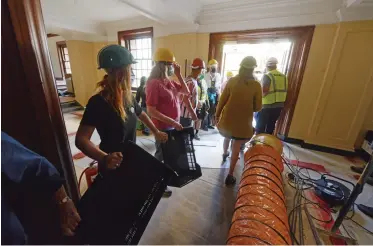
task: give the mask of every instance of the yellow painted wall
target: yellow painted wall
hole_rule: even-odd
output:
[[[81,105],[85,106],[95,91],[97,82],[101,80],[105,74],[105,71],[97,69],[97,55],[100,49],[109,44],[114,44],[118,43],[114,41],[106,42],[90,42],[74,40],[66,41],[70,56],[73,82],[75,91],[76,99]],[[174,52],[177,62],[180,63],[184,76],[185,63],[185,59],[187,59],[187,74],[190,74],[190,66],[193,59],[199,57],[204,59],[207,63],[209,43],[209,34],[205,33],[189,33],[187,34],[173,35],[162,37],[154,38],[154,51],[158,48],[163,47],[168,48]]]
[[[288,137],[301,139],[308,143],[346,150],[353,150],[360,133],[367,127],[372,127],[373,124],[365,123],[373,120],[373,111],[371,106],[373,86],[373,21],[363,21],[359,22],[350,22],[328,25],[320,25],[316,27],[302,84]]]
[[[93,54],[94,47],[94,43],[90,42],[74,40],[67,41],[67,46],[70,58],[71,68],[72,72],[72,76],[74,87],[76,99],[81,105],[85,106],[87,103],[89,98],[93,95],[97,81],[97,77],[96,72],[97,69],[96,60]]]
[[[96,84],[103,78],[104,74],[104,70],[97,69],[97,55],[100,49],[109,44],[117,43],[115,42],[90,42],[74,40],[69,40],[71,41],[66,41],[68,50],[70,56],[70,60],[75,93],[76,99],[81,105],[85,106],[91,96],[95,93],[96,89]]]
[[[158,48],[167,48],[171,50],[175,55],[176,60],[181,66],[183,76],[185,69],[185,60],[187,60],[187,69],[186,71],[188,75],[190,71],[190,66],[194,58],[198,57],[203,59],[206,63],[208,58],[209,38],[209,33],[188,33],[186,34],[182,34],[172,35],[161,37],[155,38],[154,43],[154,51]]]

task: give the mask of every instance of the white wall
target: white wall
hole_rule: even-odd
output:
[[[48,46],[52,64],[54,74],[55,78],[61,78],[63,77],[60,66],[58,54],[57,47],[56,43],[60,41],[65,41],[65,39],[61,36],[56,36],[54,37],[49,37],[48,40]]]

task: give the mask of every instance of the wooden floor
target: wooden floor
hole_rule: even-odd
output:
[[[203,176],[199,179],[182,188],[171,188],[174,194],[169,198],[163,198],[159,204],[139,244],[191,244],[210,244],[221,245],[226,243],[227,235],[229,230],[231,219],[233,214],[237,187],[229,188],[224,185],[224,181],[229,169],[221,168],[223,169],[203,169]],[[235,177],[240,177],[243,164],[241,163],[237,165]]]
[[[71,102],[75,101],[75,97],[63,97],[61,96],[59,97],[60,103],[64,103]]]
[[[159,204],[139,244],[208,244],[221,245],[226,243],[228,233],[236,199],[237,185],[233,188],[229,188],[224,185],[224,181],[228,172],[228,168],[202,168],[203,176],[199,179],[182,188],[171,188],[174,194],[169,198],[163,198]],[[343,177],[352,182],[357,182],[353,178],[350,169],[351,162],[343,157],[305,149],[292,145],[292,150],[284,148],[284,154],[291,159],[297,159],[290,153],[293,151],[301,161],[314,163],[322,165],[332,174]],[[348,221],[344,225],[360,244],[371,244],[373,237]],[[221,163],[221,143],[214,148],[205,146],[206,151],[199,151],[197,158],[202,161],[210,159],[214,163],[218,158]],[[373,206],[373,187],[367,185],[355,203]],[[64,114],[68,133],[76,131],[81,118],[73,114]],[[367,228],[373,231],[373,220],[356,209],[354,219]],[[91,160],[86,157],[74,161],[78,177]],[[285,184],[285,193],[288,203],[288,211],[291,210],[292,199],[295,192]],[[75,147],[75,134],[69,134],[69,141],[71,145],[72,156],[80,151]],[[234,171],[239,182],[243,165],[242,156]],[[217,133],[202,136],[201,143],[209,141],[215,137],[219,137]],[[145,149],[153,147],[154,143],[143,140],[138,144]],[[305,223],[308,238],[305,243],[313,244],[311,232]],[[95,131],[91,139],[95,144],[99,144],[99,136]],[[81,189],[83,193],[86,188],[85,177]],[[311,173],[312,178],[319,178],[316,173]],[[289,171],[285,167],[284,176]],[[214,166],[224,167],[219,164]]]

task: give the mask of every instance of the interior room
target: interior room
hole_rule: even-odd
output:
[[[118,240],[108,237],[99,241],[73,241],[73,244],[173,244],[256,244],[284,244],[311,245],[370,244],[373,240],[373,30],[373,0],[236,0],[136,0],[35,0],[35,4],[24,0],[15,3],[9,0],[2,3],[3,23],[8,24],[2,29],[3,58],[16,52],[17,58],[2,69],[12,73],[3,72],[3,81],[20,81],[19,85],[2,82],[2,131],[52,163],[63,177],[66,192],[75,204],[82,218],[82,227],[93,227],[97,223],[108,228],[115,225],[122,230]],[[139,159],[137,169],[153,162],[174,175],[168,181],[164,178],[145,191],[147,172],[142,168],[136,181],[126,181],[128,198],[125,208],[137,217],[127,217],[125,212],[117,212],[118,221],[111,223],[94,221],[94,210],[84,210],[84,206],[97,208],[94,197],[106,193],[96,187],[111,184],[99,166],[107,159],[95,159],[79,145],[78,130],[85,123],[91,99],[106,87],[99,87],[111,70],[101,66],[100,54],[110,46],[124,47],[133,57],[129,76],[133,101],[142,90],[149,96],[153,68],[161,63],[169,69],[165,60],[157,60],[157,52],[164,48],[169,50],[180,68],[180,74],[194,83],[197,98],[201,102],[202,84],[217,73],[224,88],[218,91],[217,109],[227,97],[227,104],[234,99],[233,81],[241,81],[245,57],[255,57],[251,81],[260,84],[262,108],[252,114],[252,123],[238,128],[253,128],[249,138],[226,137],[221,121],[228,108],[223,108],[216,126],[204,116],[199,130],[197,120],[192,120],[191,131],[180,145],[183,152],[174,163],[168,163],[166,156],[173,151],[160,144],[154,131],[145,131],[145,121],[136,115],[136,148],[122,151],[123,161],[118,170],[128,161],[131,169],[137,167],[130,162]],[[280,110],[271,133],[259,132],[260,114],[270,107],[264,98],[271,93],[276,94],[275,103],[280,102]],[[278,101],[277,77],[273,77],[272,70],[284,78],[286,100]],[[103,152],[98,128],[93,127],[90,138],[91,146]],[[157,128],[158,119],[154,114],[148,97],[146,107],[141,106]],[[188,176],[174,166],[184,157],[193,166],[188,166]],[[232,173],[234,142],[242,141],[236,166]],[[178,74],[166,75],[165,80],[182,87]],[[196,77],[195,58],[203,60],[204,66]],[[212,85],[207,85],[206,98],[212,108],[210,97]],[[226,179],[232,174],[238,182],[228,186]],[[159,148],[163,148],[163,161],[155,159]],[[236,111],[245,110],[243,102],[235,104]],[[106,198],[107,203],[125,201],[118,198]],[[168,139],[171,146],[176,137],[169,132]],[[169,189],[173,194],[165,198],[163,191]],[[102,114],[97,117],[104,121],[111,121]],[[196,115],[200,106],[191,104]],[[156,184],[162,186],[154,198]],[[36,235],[32,242],[44,243]],[[112,211],[120,211],[120,205],[114,205]],[[206,110],[213,119],[217,113]],[[50,242],[62,243],[51,236]],[[25,117],[31,121],[24,127]],[[176,178],[184,183],[175,185]],[[145,202],[139,196],[144,191]],[[106,151],[106,158],[114,153]],[[19,91],[19,99],[13,97]],[[11,109],[5,105],[15,105]]]

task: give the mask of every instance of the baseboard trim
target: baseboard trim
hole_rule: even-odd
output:
[[[277,137],[281,140],[285,142],[298,145],[302,145],[304,142],[303,140],[294,138],[290,138],[280,134],[277,134]]]
[[[301,143],[301,147],[304,148],[312,150],[314,150],[329,153],[344,156],[356,156],[357,154],[353,151],[339,150],[341,149],[331,148],[329,147],[312,144],[306,143],[304,141],[302,145]]]
[[[370,158],[370,154],[365,151],[366,150],[360,149],[355,149],[356,154],[365,161],[368,162]]]
[[[342,150],[334,148],[318,145],[307,143],[304,142],[304,140],[293,138],[289,138],[285,136],[278,134],[277,137],[283,141],[287,143],[289,143],[299,145],[303,148],[328,153],[344,156],[357,156],[358,154],[357,152]]]

